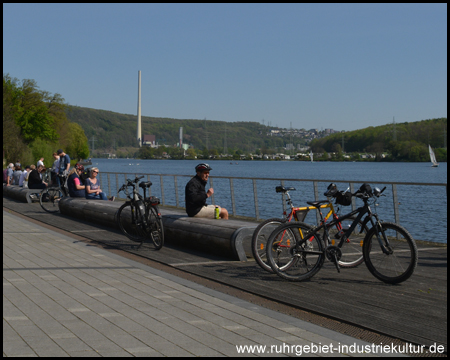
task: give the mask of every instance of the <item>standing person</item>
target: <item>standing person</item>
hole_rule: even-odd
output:
[[[100,188],[99,183],[99,182],[97,178],[99,171],[97,167],[92,167],[90,173],[90,177],[86,179],[85,184],[85,189],[86,199],[90,199],[107,200],[114,201],[114,196],[109,199],[107,197],[105,193],[104,194]]]
[[[218,208],[219,216],[222,219],[228,219],[228,211],[224,208],[213,205],[206,205],[206,201],[214,192],[213,188],[209,188],[206,193],[205,189],[211,168],[208,164],[201,163],[195,167],[196,175],[187,184],[185,190],[186,211],[189,217],[195,217],[210,218],[212,219],[217,218],[216,213],[216,208]]]
[[[10,163],[6,169],[5,168],[3,177],[4,175],[3,183],[7,184],[5,185],[7,186],[12,185],[12,179],[14,167],[14,164],[12,163]]]
[[[44,161],[44,157],[42,157],[38,160],[37,165],[38,168],[40,165],[44,166],[44,162],[42,161]]]
[[[59,172],[57,177],[56,175],[56,178],[58,186],[61,186],[60,177],[61,176],[67,176],[70,166],[70,158],[62,149],[58,149],[56,154],[60,157],[59,168]]]
[[[58,149],[57,151],[57,155],[58,155],[60,159],[59,166],[59,175],[61,175],[68,174],[70,166],[70,158],[62,149]]]
[[[27,175],[26,174],[24,179],[23,186],[24,187],[28,188],[28,183],[29,177],[32,171],[36,169],[36,165],[32,164],[30,165],[30,169]]]
[[[23,172],[19,163],[16,163],[15,165],[15,169],[13,173],[13,179],[12,183],[15,185],[19,185],[19,181],[21,176]]]
[[[44,189],[46,188],[48,184],[41,179],[40,173],[45,170],[44,166],[40,165],[35,169],[31,171],[28,177],[28,188],[31,189]]]
[[[29,172],[31,171],[30,166],[27,165],[22,173],[19,180],[19,186],[22,187],[23,187],[23,184],[25,180],[28,175]]]
[[[60,161],[60,157],[55,151],[52,156],[55,158],[53,159],[55,159],[51,169],[51,178],[53,185],[56,181],[57,184],[57,180],[56,180],[58,173],[59,175]]]
[[[84,170],[84,166],[78,163],[77,163],[74,168],[70,171],[67,184],[68,185],[69,195],[72,197],[86,197],[85,189],[85,185],[80,177]]]

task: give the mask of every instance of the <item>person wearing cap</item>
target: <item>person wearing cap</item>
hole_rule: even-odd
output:
[[[70,197],[85,197],[85,186],[81,178],[80,177],[84,170],[84,166],[78,163],[77,163],[74,168],[70,171],[68,180],[67,184],[69,192]]]
[[[207,192],[205,189],[211,168],[208,164],[202,163],[195,167],[196,174],[187,184],[185,188],[185,193],[186,211],[189,217],[198,217],[215,219],[216,215],[216,207],[218,207],[219,213],[219,217],[222,219],[228,219],[228,211],[224,208],[213,205],[207,205],[206,201],[214,192],[213,188],[209,188]]]

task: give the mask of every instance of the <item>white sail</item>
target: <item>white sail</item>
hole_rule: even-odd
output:
[[[312,163],[313,161],[313,154],[311,149],[310,151],[310,157]]]
[[[429,144],[429,149],[430,159],[432,163],[432,167],[438,167],[439,164],[437,163],[434,151],[433,150]]]

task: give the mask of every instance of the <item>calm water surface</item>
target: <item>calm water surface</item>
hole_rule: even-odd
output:
[[[447,183],[447,163],[441,163],[438,168],[431,168],[431,163],[383,163],[361,162],[321,162],[273,161],[234,161],[217,160],[208,162],[212,168],[211,175],[215,191],[214,202],[231,211],[230,180],[217,178],[222,176],[227,177],[268,178],[279,180],[257,180],[258,209],[260,218],[280,217],[282,213],[281,195],[275,192],[275,188],[283,178],[286,186],[293,186],[297,190],[290,193],[296,206],[306,205],[306,201],[314,200],[313,182],[300,180],[319,180],[319,199],[323,198],[323,194],[330,182],[337,182],[339,189],[344,190],[348,187],[348,183],[339,183],[338,181],[355,181],[355,189],[364,182],[383,188],[385,182],[402,182],[428,184],[433,183]],[[416,239],[447,243],[447,195],[445,186],[425,186],[397,185],[400,216],[400,223],[407,228]],[[136,173],[149,174],[152,182],[152,194],[162,198],[159,174],[186,175],[178,178],[179,206],[184,207],[184,187],[191,176],[195,175],[194,167],[200,160],[175,160],[93,159],[93,166],[99,167],[100,172],[125,173],[129,179]],[[253,185],[251,180],[233,179],[237,215],[255,217]],[[392,185],[386,184],[386,197],[381,198],[376,209],[384,221],[394,221]],[[174,177],[163,176],[165,204],[176,206]],[[124,182],[121,174],[118,185],[114,176],[110,178],[111,194],[115,193]],[[315,216],[311,211],[305,221],[309,223],[315,223]],[[102,176],[102,187],[106,189],[106,176]],[[344,207],[343,213],[350,211],[351,207]]]

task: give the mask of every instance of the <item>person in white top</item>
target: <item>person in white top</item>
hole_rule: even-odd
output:
[[[38,168],[40,165],[44,166],[44,162],[43,164],[44,158],[42,157],[38,160],[37,165]]]
[[[24,180],[27,178],[29,172],[31,171],[30,166],[27,165],[21,175],[19,181],[18,185],[21,187],[23,187]]]

